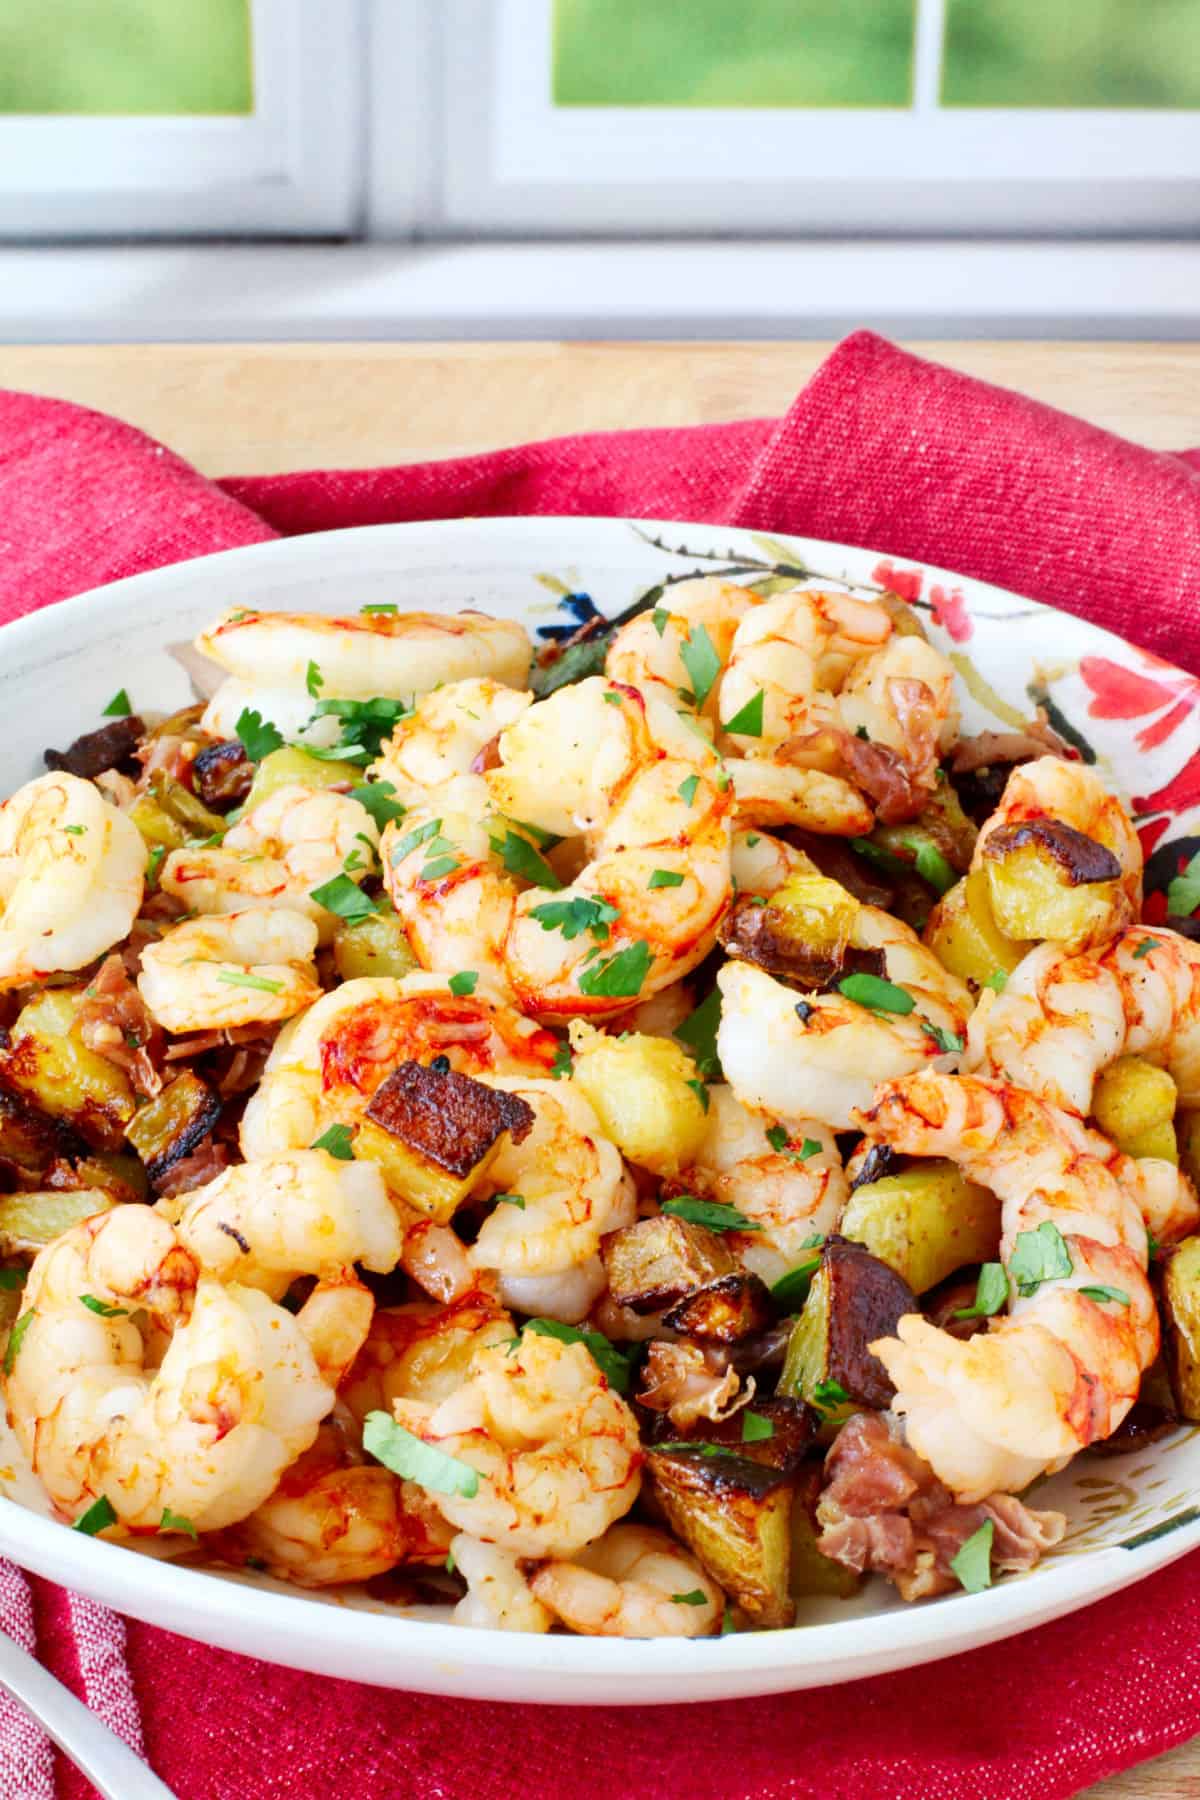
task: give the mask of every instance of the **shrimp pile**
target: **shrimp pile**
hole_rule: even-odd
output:
[[[443,1603],[463,1628],[700,1639],[803,1619],[809,1602],[881,1576],[910,1601],[1030,1569],[1062,1539],[1065,1519],[1021,1497],[1033,1479],[1145,1431],[1162,1346],[1182,1414],[1200,1417],[1200,1328],[1173,1299],[1200,1225],[1200,947],[1167,925],[1142,925],[1142,848],[1121,800],[1046,727],[962,741],[954,665],[895,596],[779,575],[763,594],[720,577],[669,579],[616,629],[590,620],[566,654],[478,611],[406,613],[383,601],[339,619],[231,607],[196,642],[221,676],[203,705],[88,732],[0,806],[0,1342],[10,1426],[59,1518],[122,1543],[165,1534],[175,1551],[312,1590],[369,1584],[376,1604]],[[1161,1247],[1182,1246],[1158,1298],[1148,1266]],[[1012,758],[1004,793],[977,772]]]

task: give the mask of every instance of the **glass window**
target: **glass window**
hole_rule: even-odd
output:
[[[0,115],[108,116],[249,115],[254,109],[250,0],[4,0],[0,7]]]
[[[1200,4],[1195,0],[948,0],[941,100],[948,106],[1077,109],[1187,109],[1200,107]]]
[[[766,107],[907,107],[911,102],[916,0],[678,0],[670,5],[641,0],[556,0],[554,16],[553,98],[561,106]]]

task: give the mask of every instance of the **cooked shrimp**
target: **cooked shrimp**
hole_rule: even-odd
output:
[[[813,1235],[833,1231],[847,1196],[847,1185],[833,1131],[812,1119],[770,1119],[745,1108],[725,1083],[709,1086],[708,1132],[695,1163],[680,1179],[705,1197],[734,1206],[760,1229],[724,1235],[723,1240],[745,1267],[772,1284],[810,1254]]]
[[[496,1345],[509,1346],[514,1331],[511,1316],[489,1292],[478,1288],[445,1306],[422,1302],[376,1310],[365,1342],[341,1390],[341,1400],[360,1425],[372,1410],[390,1411],[396,1398],[414,1399],[435,1407],[461,1388],[477,1350]]]
[[[451,1541],[450,1550],[456,1568],[468,1583],[468,1593],[456,1606],[453,1616],[454,1624],[490,1629],[535,1632],[548,1632],[554,1617],[533,1595],[528,1574],[516,1554],[459,1532]]]
[[[285,907],[314,919],[324,943],[332,937],[337,918],[313,897],[313,890],[343,874],[358,884],[376,871],[379,830],[365,807],[349,795],[293,784],[277,789],[225,833],[222,844],[174,850],[163,864],[159,885],[195,912],[220,915],[251,909]]]
[[[910,1011],[872,1009],[840,992],[799,994],[752,964],[730,960],[716,977],[723,998],[718,1048],[722,1066],[740,1102],[785,1119],[821,1119],[837,1131],[852,1126],[856,1110],[868,1105],[877,1083],[917,1071],[934,1061],[939,1068],[953,1067],[963,1044],[972,1002],[965,984],[948,972],[909,927],[876,907],[861,905],[849,934],[852,949],[882,951],[886,979],[913,1003]]]
[[[183,922],[143,950],[137,988],[155,1020],[170,1032],[209,1031],[289,1018],[312,1004],[321,994],[312,959],[317,945],[317,926],[302,914],[281,908],[268,911],[254,910]]]
[[[840,721],[838,691],[855,664],[877,652],[890,638],[893,628],[889,615],[879,606],[844,593],[796,589],[768,599],[748,613],[738,625],[721,683],[719,716],[723,728],[762,694],[762,733],[738,736],[738,753],[767,756],[788,738]]]
[[[401,1061],[428,1062],[443,1055],[457,1072],[476,1077],[494,1073],[542,1076],[553,1066],[559,1047],[553,1035],[507,1006],[482,976],[471,994],[452,994],[446,976],[415,973],[398,980],[388,977],[354,979],[321,997],[313,1007],[281,1033],[269,1056],[261,1083],[247,1105],[241,1128],[241,1152],[251,1162],[278,1151],[308,1148],[332,1123],[357,1124],[379,1085]]]
[[[315,665],[322,677],[322,696],[355,699],[382,697],[410,699],[442,684],[485,675],[515,687],[524,684],[531,660],[531,643],[523,625],[472,611],[440,614],[411,611],[375,611],[340,617],[233,608],[197,637],[195,647],[238,679],[302,694],[310,665]]]
[[[216,1530],[243,1518],[268,1498],[286,1467],[310,1444],[333,1401],[297,1319],[256,1290],[198,1277],[195,1261],[169,1224],[150,1208],[131,1202],[77,1225],[37,1255],[23,1297],[24,1326],[7,1385],[10,1419],[31,1465],[61,1513],[74,1515],[103,1496],[123,1527],[156,1532],[168,1510],[200,1531]],[[158,1368],[144,1368],[146,1349],[133,1310],[146,1312],[152,1329],[173,1333]]]
[[[295,1585],[313,1589],[367,1580],[401,1564],[443,1563],[451,1538],[450,1530],[413,1485],[401,1482],[381,1465],[354,1460],[339,1430],[327,1423],[320,1428],[316,1442],[285,1471],[277,1488],[255,1512],[223,1535],[212,1548],[225,1561],[250,1564]]]
[[[476,1353],[466,1383],[437,1407],[399,1398],[392,1407],[398,1424],[479,1473],[475,1494],[431,1494],[441,1514],[461,1530],[524,1556],[572,1556],[630,1510],[639,1492],[643,1458],[636,1419],[624,1401],[611,1389],[585,1346],[526,1331],[515,1346],[486,1348]]]
[[[125,815],[106,802],[92,782],[57,771],[28,782],[0,806],[0,991],[34,982],[49,973],[83,968],[126,936],[141,906],[147,851],[139,831]]]
[[[373,777],[391,782],[403,804],[424,803],[431,791],[462,775],[474,772],[498,734],[515,723],[532,703],[533,696],[487,677],[450,683],[423,696],[411,714],[400,721],[369,772]]]
[[[740,826],[734,832],[732,852],[732,871],[737,894],[769,897],[793,874],[819,874],[816,864],[801,850],[781,839],[762,831]]]
[[[205,1275],[260,1288],[278,1299],[299,1274],[327,1276],[356,1262],[379,1274],[394,1269],[401,1253],[401,1231],[377,1165],[364,1161],[340,1161],[319,1148],[281,1153],[229,1168],[207,1185],[160,1202],[157,1210],[175,1223],[178,1237]]]
[[[676,709],[681,703],[695,705],[685,697],[693,694],[693,678],[683,653],[707,648],[700,634],[703,630],[721,668],[727,663],[737,629],[744,618],[762,606],[758,596],[746,588],[707,575],[678,582],[665,589],[658,605],[650,612],[643,612],[617,631],[608,650],[605,667],[609,680],[634,687]],[[717,688],[715,682],[699,709],[703,717],[716,721]]]
[[[636,1198],[617,1149],[605,1136],[584,1094],[570,1082],[506,1076],[490,1078],[488,1084],[517,1094],[533,1108],[534,1128],[520,1144],[505,1141],[478,1195],[504,1194],[482,1226],[468,1256],[473,1268],[498,1273],[500,1298],[509,1306],[575,1323],[584,1318],[606,1283],[598,1253],[602,1236],[636,1219]]]
[[[770,827],[793,825],[826,835],[849,836],[870,833],[876,818],[869,803],[850,782],[837,773],[759,758],[733,757],[726,765],[733,784],[739,822]]]
[[[1015,1087],[929,1071],[886,1084],[862,1119],[869,1136],[906,1154],[951,1157],[970,1178],[990,1186],[1003,1201],[1001,1258],[1019,1292],[1008,1316],[967,1340],[951,1336],[915,1313],[900,1320],[896,1336],[871,1344],[898,1388],[893,1408],[905,1418],[908,1441],[961,1500],[978,1501],[994,1491],[1019,1492],[1039,1473],[1060,1468],[1080,1449],[1111,1434],[1137,1398],[1141,1375],[1158,1353],[1159,1321],[1146,1274],[1147,1242],[1138,1165],[1072,1116]],[[1048,1262],[1015,1257],[1043,1239],[1052,1227]]]
[[[549,1561],[531,1578],[531,1593],[563,1623],[579,1634],[633,1638],[672,1637],[696,1638],[713,1634],[722,1616],[725,1596],[700,1563],[664,1532],[639,1524],[613,1525],[600,1540],[568,1561]]]
[[[1120,883],[1108,912],[1098,923],[1086,943],[1071,946],[1082,949],[1107,940],[1139,917],[1142,899],[1143,850],[1130,817],[1122,802],[1106,788],[1096,769],[1080,762],[1072,762],[1056,756],[1045,756],[1013,768],[998,807],[980,829],[973,853],[972,870],[985,866],[987,842],[997,830],[1037,820],[1059,821],[1110,850],[1121,867]]]
[[[1134,925],[1102,949],[1075,955],[1050,942],[1033,949],[1009,976],[1002,994],[985,989],[970,1025],[968,1067],[1024,1087],[1059,1106],[1086,1116],[1091,1110],[1093,1085],[1099,1072],[1125,1053],[1146,1056],[1166,1069],[1179,1088],[1179,1104],[1186,1108],[1200,1106],[1200,946],[1168,929]]]

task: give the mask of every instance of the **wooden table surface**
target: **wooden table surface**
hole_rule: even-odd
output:
[[[0,346],[0,383],[97,407],[136,423],[212,475],[284,472],[312,467],[369,466],[459,454],[572,431],[730,420],[781,413],[831,347],[821,343],[629,344],[350,344],[302,345]],[[915,345],[917,350],[969,373],[1016,388],[1154,448],[1179,448],[1200,443],[1200,344],[959,342]],[[1200,1800],[1199,1740],[1088,1790],[1088,1800]]]

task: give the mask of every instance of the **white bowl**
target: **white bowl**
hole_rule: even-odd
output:
[[[739,1697],[838,1682],[934,1660],[1026,1629],[1115,1592],[1200,1544],[1200,1443],[1192,1426],[1149,1449],[1111,1460],[1085,1456],[1038,1490],[1038,1504],[1060,1507],[1072,1521],[1065,1541],[1029,1576],[1002,1578],[993,1589],[905,1607],[883,1582],[869,1582],[855,1600],[805,1603],[795,1628],[690,1642],[544,1637],[453,1628],[427,1609],[384,1606],[355,1591],[304,1595],[261,1576],[178,1566],[161,1555],[90,1539],[53,1520],[10,1435],[0,1446],[0,1550],[18,1563],[149,1622],[218,1646],[300,1668],[383,1685],[475,1698],[582,1704],[642,1704]],[[227,604],[336,613],[387,600],[406,608],[477,608],[542,628],[560,622],[562,596],[586,594],[610,617],[654,585],[698,571],[756,584],[803,572],[877,589],[877,554],[851,548],[705,526],[580,519],[497,519],[378,527],[272,542],[163,568],[69,600],[0,630],[0,705],[7,723],[0,749],[0,794],[41,771],[41,752],[94,727],[115,690],[125,686],[135,706],[168,711],[192,699],[187,677],[170,652]],[[931,635],[960,668],[967,729],[1003,728],[1037,701],[1050,706],[1056,725],[1085,738],[1116,788],[1136,801],[1152,855],[1149,886],[1164,887],[1197,826],[1200,785],[1199,682],[1088,624],[945,571],[884,568],[881,578],[932,611]]]

